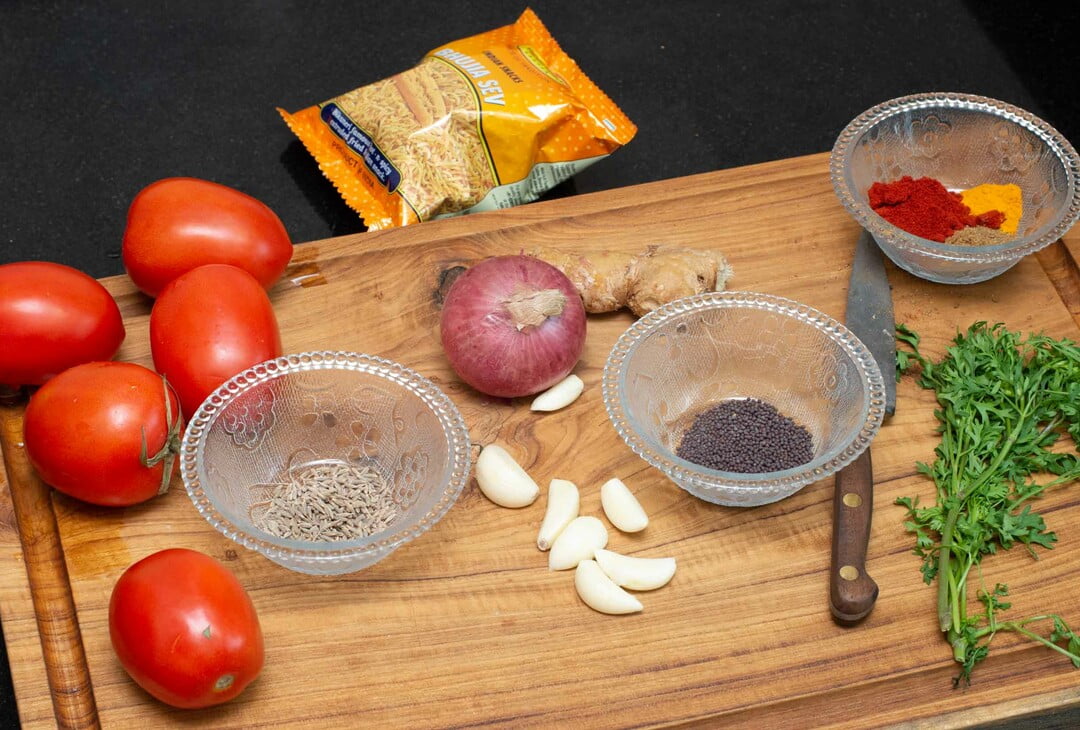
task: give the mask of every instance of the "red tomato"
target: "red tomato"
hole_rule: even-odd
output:
[[[207,265],[193,270],[179,277],[166,287],[153,306],[150,321],[150,344],[156,370],[165,375],[179,396],[184,415],[190,417],[206,397],[229,378],[258,363],[280,356],[282,351],[278,326],[268,297],[256,280],[244,270],[229,265]]]
[[[153,183],[138,193],[130,206],[122,246],[123,261],[128,274],[139,289],[153,297],[157,297],[167,284],[182,274],[202,265],[215,263],[237,265],[253,275],[267,289],[281,276],[292,255],[293,247],[287,231],[276,214],[262,202],[233,188],[196,178],[168,178]]]
[[[234,698],[260,674],[264,659],[263,637],[254,605],[236,577],[220,563],[207,555],[189,549],[168,549],[152,554],[129,567],[118,580],[112,592],[109,609],[110,639],[121,664],[136,683],[160,701],[179,708],[199,708],[219,704]]]
[[[127,506],[148,500],[167,487],[173,472],[174,456],[179,451],[180,413],[176,395],[169,393],[169,411],[166,410],[166,389],[162,376],[140,365],[123,362],[93,362],[70,368],[49,381],[33,394],[25,411],[24,439],[28,457],[42,479],[64,493],[90,503],[109,506]],[[147,459],[152,460],[164,449],[164,454],[154,463],[143,463],[143,438]],[[170,468],[167,478],[163,473],[167,463]]]
[[[19,262],[0,266],[0,384],[15,386],[40,384],[69,367],[94,360],[108,360],[114,356],[125,336],[124,325],[116,303],[106,289],[95,279],[73,268],[49,262]]]

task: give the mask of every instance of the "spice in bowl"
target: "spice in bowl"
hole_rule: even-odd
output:
[[[365,465],[355,465],[342,462],[320,462],[303,467],[290,469],[287,477],[270,486],[267,499],[252,505],[251,518],[255,527],[275,537],[305,541],[345,541],[369,536],[387,529],[399,516],[399,509],[391,494],[392,487],[375,468]]]
[[[813,457],[812,437],[807,429],[783,414],[769,403],[753,398],[742,398],[721,401],[697,415],[689,429],[684,434],[675,452],[679,457],[704,467],[728,472],[752,474],[773,472],[794,468],[810,462]]]
[[[990,211],[1000,211],[1004,217],[997,229],[1008,234],[1016,234],[1023,211],[1022,192],[1020,187],[1015,184],[998,184],[986,183],[964,191],[960,192],[960,197],[964,205],[968,206],[972,215],[978,216]]]
[[[1019,186],[1012,184],[984,184],[959,192],[950,191],[940,181],[930,177],[915,178],[905,176],[891,182],[876,182],[868,189],[868,201],[874,211],[894,225],[911,234],[935,242],[969,246],[992,245],[1007,242],[1015,236],[1022,213],[1022,194]]]
[[[949,245],[966,246],[985,246],[1005,243],[1013,239],[1012,235],[1002,230],[981,226],[965,227],[952,235],[944,241]]]

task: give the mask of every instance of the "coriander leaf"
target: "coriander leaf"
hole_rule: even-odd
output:
[[[903,325],[897,325],[897,375],[917,371],[917,384],[934,391],[939,407],[933,412],[940,438],[932,464],[916,463],[917,472],[935,484],[935,504],[921,507],[918,497],[901,497],[895,503],[906,510],[905,529],[915,537],[914,553],[922,559],[921,571],[926,584],[938,583],[938,618],[961,672],[954,683],[969,682],[973,669],[988,655],[990,642],[1001,631],[1015,632],[1067,656],[1074,665],[1080,668],[1080,639],[1056,613],[1000,622],[997,614],[1011,608],[1007,587],[998,583],[992,591],[979,590],[976,594],[984,612],[969,615],[966,597],[972,573],[980,575],[982,558],[1020,543],[1036,558],[1036,548],[1052,549],[1057,538],[1030,503],[1046,490],[1080,478],[1080,454],[1049,450],[1068,434],[1075,445],[1080,441],[1080,347],[1070,340],[1011,332],[1003,325],[978,322],[957,335],[937,363],[920,352],[921,337]],[[1048,638],[1028,628],[1028,624],[1053,619],[1053,628]],[[1039,484],[1035,475],[1053,474],[1054,480]]]

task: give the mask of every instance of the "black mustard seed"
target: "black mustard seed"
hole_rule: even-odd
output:
[[[773,405],[757,399],[734,399],[720,402],[699,414],[683,436],[675,452],[679,457],[707,468],[739,473],[763,473],[793,468],[809,462],[813,457],[812,438],[808,430],[780,412]]]

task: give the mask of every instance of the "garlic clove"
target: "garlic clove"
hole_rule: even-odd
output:
[[[604,483],[601,488],[601,503],[605,514],[614,526],[621,531],[629,533],[637,532],[646,528],[649,521],[646,513],[634,495],[624,483],[616,477]]]
[[[475,475],[479,487],[486,497],[500,506],[511,508],[520,508],[532,504],[538,496],[540,491],[536,483],[503,447],[491,444],[482,448],[475,467]]]
[[[576,375],[571,374],[561,381],[537,396],[533,401],[530,408],[533,411],[554,411],[566,407],[577,399],[583,391],[584,385],[583,381]]]
[[[619,587],[608,577],[594,560],[583,560],[577,565],[575,573],[575,587],[582,600],[590,607],[599,612],[607,614],[627,614],[643,611],[643,606],[639,600]]]
[[[538,548],[542,551],[548,550],[570,522],[579,516],[580,497],[577,486],[572,482],[560,479],[552,479],[549,486],[547,505],[545,515],[539,530],[537,541]]]
[[[660,588],[671,580],[676,570],[676,562],[674,558],[644,558],[624,555],[604,549],[597,549],[595,553],[595,560],[604,573],[617,585],[628,589],[645,591]]]
[[[581,516],[574,519],[565,527],[552,544],[549,554],[549,569],[555,571],[575,568],[581,561],[593,558],[595,551],[606,546],[608,539],[608,531],[597,517]]]

